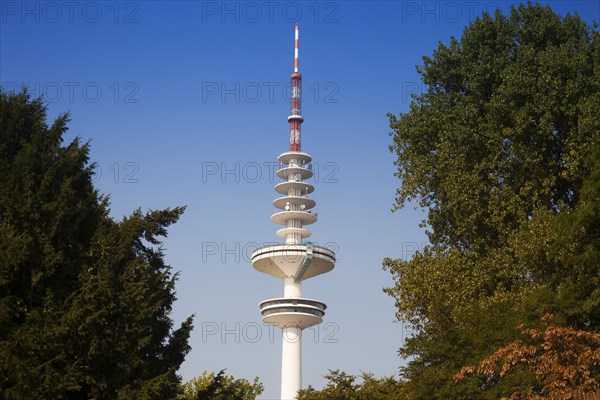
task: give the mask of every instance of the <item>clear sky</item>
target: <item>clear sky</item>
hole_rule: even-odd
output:
[[[418,222],[425,216],[411,206],[392,214],[391,210],[397,186],[386,113],[407,111],[411,94],[422,89],[414,67],[441,42],[447,43],[452,35],[459,37],[467,24],[484,11],[507,10],[512,3],[503,1],[305,2],[283,1],[232,2],[210,1],[32,2],[0,1],[0,82],[10,91],[28,82],[32,94],[42,94],[49,103],[50,118],[69,110],[72,118],[67,142],[77,135],[92,142],[91,158],[98,163],[96,186],[111,197],[112,215],[118,219],[140,206],[144,210],[188,205],[185,215],[170,231],[165,247],[167,261],[180,273],[173,316],[177,323],[195,313],[195,327],[190,341],[192,349],[180,371],[186,381],[206,370],[227,369],[227,373],[246,378],[260,377],[266,389],[262,399],[274,399],[279,395],[281,333],[261,323],[258,302],[283,295],[283,282],[253,270],[248,256],[257,246],[279,240],[274,233],[278,226],[272,223],[276,157],[289,147],[288,100],[289,77],[293,69],[293,26],[300,23],[300,71],[303,76],[303,148],[314,160],[318,222],[310,227],[313,241],[333,248],[339,257],[334,271],[304,282],[303,295],[329,304],[324,324],[305,332],[303,354],[303,386],[323,387],[328,369],[342,369],[355,375],[363,371],[395,376],[403,362],[396,353],[409,329],[394,321],[394,303],[381,289],[392,284],[391,276],[380,267],[383,257],[407,258],[427,240]],[[557,13],[577,12],[589,23],[600,20],[600,2],[590,0],[548,2]]]

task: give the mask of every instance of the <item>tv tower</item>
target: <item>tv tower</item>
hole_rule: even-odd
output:
[[[291,77],[291,111],[288,120],[290,124],[290,150],[278,156],[280,164],[276,175],[283,180],[275,186],[275,191],[282,195],[273,201],[273,205],[280,210],[272,215],[272,222],[285,226],[276,232],[278,237],[285,239],[285,243],[262,247],[252,253],[252,263],[254,268],[284,281],[284,297],[263,300],[259,305],[264,322],[282,329],[283,336],[281,386],[281,400],[295,399],[301,386],[301,330],[320,324],[325,313],[326,304],[318,300],[303,298],[301,292],[302,281],[332,271],[335,263],[335,254],[331,250],[303,240],[312,234],[305,226],[317,222],[317,214],[310,211],[317,203],[308,196],[314,191],[314,187],[305,181],[313,176],[311,156],[301,151],[301,124],[303,120],[301,113],[301,75],[298,70],[298,24],[295,28],[295,48],[294,71]]]

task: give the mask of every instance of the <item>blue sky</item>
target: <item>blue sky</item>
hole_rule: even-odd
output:
[[[401,184],[395,177],[386,112],[407,112],[411,94],[422,87],[414,67],[441,42],[447,43],[452,35],[459,37],[469,22],[483,11],[507,10],[512,3],[503,1],[305,2],[138,1],[124,2],[42,2],[0,1],[0,6],[0,83],[10,91],[28,82],[31,93],[43,95],[49,103],[49,118],[70,110],[72,119],[66,141],[78,135],[92,142],[91,159],[98,163],[97,188],[111,196],[112,215],[118,219],[140,206],[144,210],[188,205],[186,212],[165,241],[166,259],[180,273],[173,316],[177,322],[195,313],[195,328],[190,341],[193,349],[180,371],[186,381],[204,370],[217,371],[224,368],[237,377],[260,377],[266,389],[262,399],[274,399],[279,393],[281,334],[261,322],[257,303],[283,294],[283,282],[253,270],[248,257],[256,246],[278,240],[272,221],[276,158],[289,144],[287,84],[293,68],[293,25],[300,22],[300,71],[303,75],[303,149],[314,157],[318,222],[310,227],[313,241],[335,249],[339,263],[331,273],[306,281],[303,295],[329,304],[324,324],[305,332],[303,347],[303,385],[324,386],[327,369],[342,369],[355,375],[363,371],[395,376],[403,362],[396,353],[409,329],[394,321],[394,302],[380,290],[392,283],[391,276],[380,268],[383,257],[407,258],[427,240],[419,225],[424,213],[411,207],[391,213],[396,188]],[[557,13],[577,12],[589,23],[600,20],[600,2],[588,0],[548,2]]]

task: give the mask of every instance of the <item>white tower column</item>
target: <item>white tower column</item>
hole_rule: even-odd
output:
[[[291,400],[296,399],[297,393],[301,387],[301,341],[302,329],[292,326],[283,328],[282,363],[281,386],[281,400]]]
[[[292,400],[296,398],[296,394],[301,387],[301,373],[302,369],[301,358],[301,341],[302,329],[292,324],[282,327],[282,365],[281,388],[281,400]],[[284,298],[301,298],[301,282],[297,282],[293,277],[286,277],[284,280]]]
[[[302,281],[328,272],[333,269],[336,261],[334,251],[303,240],[311,236],[311,232],[305,227],[317,221],[317,214],[311,211],[317,203],[308,195],[314,191],[314,187],[305,181],[313,176],[311,156],[301,151],[301,124],[304,120],[301,114],[301,76],[298,71],[298,28],[296,24],[295,39],[295,68],[291,78],[291,110],[288,120],[290,124],[290,150],[278,156],[279,164],[277,175],[282,181],[275,186],[275,191],[281,195],[273,201],[274,207],[280,210],[271,215],[272,221],[284,227],[275,232],[285,243],[262,247],[252,253],[252,264],[255,269],[284,281],[284,297],[263,300],[259,305],[264,322],[282,329],[282,349],[281,400],[295,400],[301,387],[301,338],[303,330],[321,323],[327,306],[324,302],[302,297]]]
[[[285,278],[284,279],[284,297],[287,298],[292,298],[301,297],[301,284],[300,282],[296,282],[294,278],[292,277],[287,277]]]

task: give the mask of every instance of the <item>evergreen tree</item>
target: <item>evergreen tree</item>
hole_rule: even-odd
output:
[[[92,185],[94,165],[89,163],[89,144],[81,144],[78,138],[65,147],[62,143],[69,119],[67,114],[60,115],[49,128],[46,124],[46,108],[40,99],[31,99],[27,92],[9,93],[0,90],[0,261],[0,391],[4,400],[69,399],[126,400],[174,399],[180,391],[180,378],[176,373],[189,349],[187,342],[192,326],[191,316],[176,330],[169,315],[175,298],[175,276],[164,262],[160,239],[167,234],[166,228],[177,220],[183,211],[181,207],[143,214],[139,209],[118,223],[109,217],[108,198],[99,195]]]

